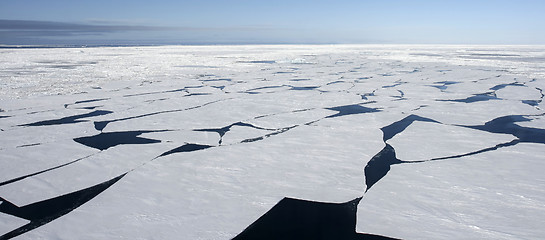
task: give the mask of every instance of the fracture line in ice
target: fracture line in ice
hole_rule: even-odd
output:
[[[94,123],[96,131],[97,130],[102,131],[109,123],[128,120],[132,119],[136,119],[146,117],[162,114],[169,113],[179,112],[191,110],[199,108],[215,103],[227,100],[229,99],[220,99],[222,100],[217,100],[205,103],[205,104],[200,105],[182,109],[178,109],[161,111],[144,114],[140,115],[116,119],[103,121],[95,121]]]
[[[0,182],[0,186],[1,186],[13,183],[27,178],[30,177],[43,173],[60,168],[77,162],[88,158],[98,153],[96,153],[80,158],[77,159],[64,164],[63,164],[53,167],[40,171],[26,175],[15,178],[2,182]]]
[[[393,238],[372,234],[356,232],[356,218],[357,206],[362,198],[360,197],[344,203],[332,203],[311,201],[286,197],[284,198],[240,233],[232,240],[261,239],[336,239],[342,240],[363,239],[377,239],[388,240]]]
[[[62,125],[65,124],[72,124],[76,123],[90,121],[88,120],[82,120],[80,119],[105,115],[113,113],[112,111],[100,110],[95,110],[95,111],[83,114],[75,115],[58,119],[48,120],[35,122],[33,123],[18,125],[19,126],[29,127],[36,126]]]
[[[365,178],[367,187],[366,192],[375,184],[383,178],[390,171],[390,165],[410,163],[421,163],[431,161],[443,160],[459,158],[483,153],[496,150],[505,147],[513,146],[519,143],[532,143],[545,144],[545,129],[518,126],[515,122],[527,121],[531,121],[527,116],[544,116],[545,113],[537,115],[510,115],[497,118],[490,121],[482,125],[472,126],[459,126],[495,133],[510,134],[518,138],[507,143],[501,143],[494,146],[467,153],[452,156],[440,157],[425,160],[407,161],[398,159],[395,154],[395,150],[387,141],[397,134],[402,132],[415,121],[423,121],[441,123],[431,119],[422,117],[415,115],[411,115],[382,128],[383,134],[383,141],[387,145],[368,162],[364,169]]]
[[[10,239],[46,224],[70,212],[89,201],[110,187],[126,175],[127,173],[121,175],[109,180],[93,186],[77,191],[53,198],[19,207],[0,197],[0,212],[31,221],[30,223],[9,232],[1,236],[0,235],[0,240],[5,240]]]

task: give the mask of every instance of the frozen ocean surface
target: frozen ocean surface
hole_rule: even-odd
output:
[[[545,116],[543,99],[545,94],[545,46],[337,45],[253,45],[249,46],[192,46],[0,49],[0,239],[420,239],[539,239],[545,236],[541,223],[545,216]]]

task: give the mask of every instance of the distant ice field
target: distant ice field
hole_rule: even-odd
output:
[[[240,46],[177,46],[20,49],[0,49],[0,239],[314,239],[320,237],[339,239],[539,239],[545,235],[540,224],[545,217],[545,134],[545,46],[370,45],[244,45]]]

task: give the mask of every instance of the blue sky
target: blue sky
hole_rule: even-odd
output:
[[[404,43],[487,44],[545,44],[545,1],[539,0],[443,0],[416,0],[408,1],[394,0],[358,1],[346,0],[324,1],[320,0],[232,1],[207,0],[193,1],[175,1],[159,0],[151,1],[99,0],[89,1],[47,0],[0,0],[0,44],[182,44],[265,43]]]

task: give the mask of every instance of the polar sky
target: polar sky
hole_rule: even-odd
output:
[[[80,1],[58,0],[0,0],[0,44],[218,44],[273,43],[381,43],[464,44],[545,44],[545,0],[455,0],[450,1],[424,0],[384,0],[380,1],[360,0],[299,0],[252,1],[248,0],[200,0],[172,1],[166,0],[144,1],[108,0]]]

